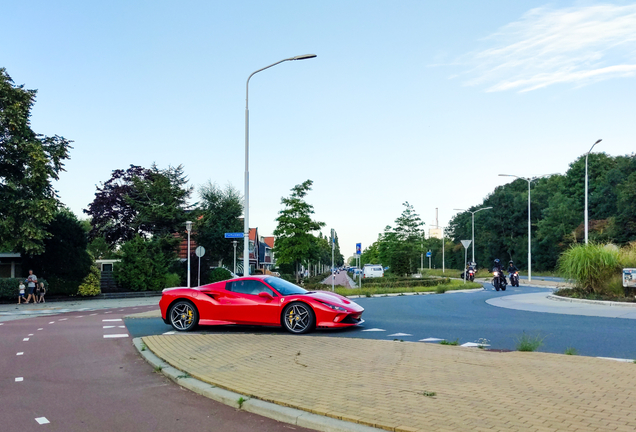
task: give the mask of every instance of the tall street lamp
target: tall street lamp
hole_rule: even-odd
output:
[[[244,270],[243,275],[248,277],[250,268],[249,265],[249,112],[248,105],[249,83],[252,76],[262,71],[286,61],[310,59],[317,56],[314,54],[306,54],[284,59],[256,71],[249,75],[246,84],[246,98],[245,121],[245,175],[244,179],[245,187],[245,198],[244,221],[244,256],[243,263]]]
[[[190,268],[191,254],[190,248],[191,246],[190,239],[190,235],[192,226],[192,222],[190,221],[186,221],[185,224],[186,224],[186,228],[188,235],[188,245],[187,266],[187,287],[190,288],[191,286],[191,272]]]
[[[528,281],[531,281],[531,194],[530,190],[531,182],[537,180],[541,178],[547,177],[556,174],[549,174],[535,177],[531,178],[527,178],[514,175],[503,174],[499,174],[499,176],[504,176],[513,177],[524,180],[528,182]]]
[[[492,209],[492,207],[484,207],[486,208],[481,208],[475,211],[471,211],[463,209],[453,209],[456,211],[469,211],[472,215],[472,261],[474,264],[475,260],[475,256],[474,251],[475,253],[474,247],[475,249],[474,230],[474,221],[475,213],[476,213],[483,210]]]
[[[602,141],[602,139],[598,139],[593,145],[590,149],[586,155],[585,166],[585,203],[584,222],[585,244],[588,244],[588,157],[590,153],[594,147],[596,145]]]

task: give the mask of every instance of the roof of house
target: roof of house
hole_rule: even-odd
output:
[[[271,248],[275,247],[274,246],[275,238],[274,236],[271,236],[267,237],[263,237],[263,241]]]

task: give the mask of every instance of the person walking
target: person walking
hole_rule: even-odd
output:
[[[27,300],[25,298],[25,286],[23,282],[21,281],[20,280],[19,287],[19,291],[18,304],[21,304],[23,300]]]
[[[39,285],[38,293],[39,295],[39,302],[41,303],[45,303],[44,296],[46,292],[46,290],[43,282],[40,282]]]
[[[33,295],[33,303],[37,303],[37,301],[34,292],[36,287],[37,281],[37,276],[33,274],[33,270],[29,270],[29,275],[26,280],[27,284],[27,294],[28,294],[27,298],[26,303],[29,303],[30,300]]]

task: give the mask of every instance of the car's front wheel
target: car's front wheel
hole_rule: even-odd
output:
[[[195,306],[190,301],[182,300],[177,302],[171,307],[169,316],[170,323],[173,327],[175,329],[179,331],[189,331],[195,328],[199,319],[199,315]]]
[[[315,315],[311,307],[304,303],[296,302],[286,306],[284,310],[282,319],[285,329],[294,334],[303,334],[313,330],[315,323]]]

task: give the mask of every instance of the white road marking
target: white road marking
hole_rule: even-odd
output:
[[[98,314],[96,313],[92,313],[94,314],[90,314],[89,316],[94,316]]]
[[[436,338],[431,338],[433,337],[419,340],[421,342],[438,342],[443,340],[444,339]]]
[[[118,310],[120,311],[124,311],[124,309],[120,309],[122,310]]]
[[[4,325],[4,323],[0,323],[0,327],[2,325]]]
[[[371,328],[373,329],[369,329],[361,330],[364,332],[381,332],[386,331],[386,330],[378,328]]]
[[[163,335],[174,335],[175,333],[175,331],[170,331],[163,333]]]
[[[62,319],[57,320],[59,321],[64,321],[68,319],[69,318],[64,318]]]
[[[23,377],[16,377],[15,380],[15,382],[21,382],[23,381]]]
[[[40,331],[44,329],[43,328],[39,328],[36,330]]]
[[[51,422],[45,417],[44,417],[35,418],[35,420],[41,425],[45,424],[49,424]]]
[[[129,337],[129,335],[127,334],[108,334],[110,335],[105,335],[102,337],[107,338],[120,338]]]
[[[85,316],[78,316],[75,318],[82,318]]]
[[[601,359],[617,361],[622,362],[626,362],[631,363],[635,361],[631,359],[616,358],[604,357],[596,357],[600,359]]]
[[[396,333],[394,334],[389,335],[386,337],[397,336],[412,336],[411,334],[401,333]]]
[[[107,325],[102,327],[104,328],[102,329],[108,329],[116,327],[113,325]]]
[[[29,338],[27,337],[28,338],[24,338],[23,341],[29,341]]]
[[[23,352],[20,352],[16,353],[16,356],[20,356],[24,354]]]
[[[49,322],[49,324],[54,324],[56,322]]]
[[[118,328],[127,328],[123,325],[119,325],[121,326],[118,326]]]
[[[106,322],[120,322],[123,320],[121,319],[104,319],[101,321]]]
[[[105,314],[109,314],[113,312],[111,311],[107,311],[109,312],[105,312]]]
[[[28,336],[33,336],[35,334],[28,334]]]
[[[487,344],[481,344],[473,342],[468,342],[461,345],[463,347],[478,347],[482,346],[483,347],[487,347],[491,345]]]

